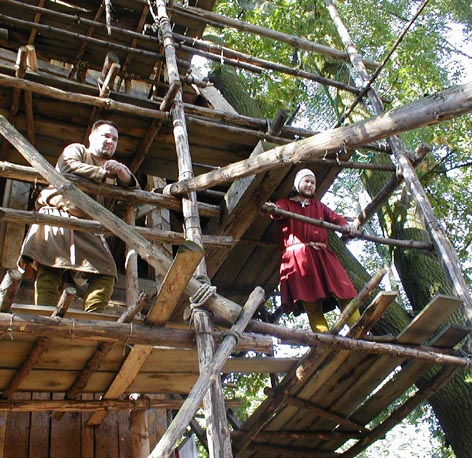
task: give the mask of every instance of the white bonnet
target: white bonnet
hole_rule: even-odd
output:
[[[303,177],[310,175],[311,176],[315,177],[315,174],[309,169],[301,169],[296,175],[294,179],[294,186],[297,192],[299,192],[299,185]]]

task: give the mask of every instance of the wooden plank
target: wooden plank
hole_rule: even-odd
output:
[[[385,410],[391,403],[405,392],[410,387],[426,372],[430,370],[431,365],[420,361],[411,361],[405,365],[401,366],[401,370],[394,375],[392,379],[379,390],[369,397],[356,411],[351,414],[350,418],[363,424],[367,424],[379,414]],[[452,348],[464,339],[469,333],[468,329],[453,327],[446,330],[433,341],[432,346],[442,348]],[[333,438],[325,444],[328,447],[337,448],[343,443]]]
[[[4,458],[30,458],[29,447],[29,441],[27,440],[31,426],[31,415],[28,413],[15,413],[13,412],[8,414],[4,450]],[[31,399],[31,393],[16,393],[14,396],[15,399]]]
[[[4,458],[5,454],[4,455],[5,447],[5,442],[6,426],[7,422],[8,414],[7,412],[1,412],[0,415],[0,458]]]
[[[88,427],[87,422],[92,413],[88,412],[82,412],[81,415],[80,425],[81,447],[81,453],[80,458],[94,458],[94,428]],[[94,395],[89,393],[81,393],[81,400],[94,400]]]
[[[31,412],[31,424],[32,426],[29,433],[29,447],[32,452],[30,454],[30,458],[49,458],[50,434],[50,416],[49,412]],[[32,399],[47,400],[52,399],[48,393],[33,393]]]
[[[137,458],[146,458],[148,455],[133,455],[132,448],[131,430],[130,421],[130,416],[131,412],[127,411],[120,411],[115,413],[115,417],[118,425],[118,443],[119,451],[118,458],[128,458],[137,456]],[[143,435],[147,436],[147,432],[143,431]],[[147,411],[142,411],[145,415]]]
[[[203,249],[197,244],[191,241],[187,241],[179,247],[178,252],[171,265],[158,292],[156,299],[145,320],[145,324],[154,325],[163,325],[169,320],[181,296],[184,292],[193,273],[203,257],[204,253]]]
[[[153,349],[151,346],[139,345],[134,345],[115,378],[103,397],[105,399],[115,399],[120,397],[127,389],[136,377],[145,361]],[[95,412],[90,418],[87,425],[91,426],[100,424],[107,415],[107,411],[103,411],[99,412]]]
[[[440,326],[463,304],[463,300],[456,297],[452,297],[443,295],[438,295],[431,300],[403,331],[397,336],[397,342],[407,344],[420,344],[430,337],[435,330]]]
[[[119,458],[119,431],[116,415],[110,415],[105,418],[104,422],[94,428],[95,430],[95,453],[94,458]]]
[[[401,364],[404,358],[376,357],[365,357],[353,354],[346,362],[345,366],[336,374],[337,384],[331,372],[326,374],[330,376],[329,387],[339,387],[328,393],[321,390],[309,399],[323,407],[329,408],[339,414],[348,416],[392,371],[396,366]],[[463,302],[455,298],[437,295],[423,310],[404,330],[396,340],[401,343],[420,344],[430,337],[444,321]],[[307,419],[299,415],[283,426],[294,430],[297,426],[302,429],[307,423]],[[311,426],[322,430],[333,426],[333,424],[322,419],[310,423]],[[309,383],[310,388],[319,384],[320,380],[327,380],[324,367],[313,382]]]
[[[50,455],[50,458],[80,458],[81,452],[81,436],[78,434],[81,429],[81,416],[80,412],[67,412],[62,415],[56,417],[52,415],[51,420]],[[52,395],[52,399],[62,399],[62,395],[57,393]]]
[[[129,388],[130,392],[140,393],[144,394],[149,393],[178,393],[185,394],[189,392],[193,384],[197,378],[197,374],[185,374],[165,373],[157,374],[150,373],[146,374],[139,374]],[[33,370],[22,384],[20,390],[26,392],[53,392],[62,393],[66,392],[71,384],[75,379],[77,375],[77,371]],[[95,372],[83,392],[105,392],[112,382],[115,375],[113,372]],[[4,369],[0,369],[0,385],[5,384],[14,373],[14,370]]]

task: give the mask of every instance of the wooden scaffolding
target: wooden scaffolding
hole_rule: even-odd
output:
[[[471,84],[456,87],[386,114],[368,72],[382,67],[360,56],[330,0],[325,3],[346,47],[346,52],[215,14],[213,0],[200,0],[197,6],[139,0],[77,1],[60,2],[0,0],[0,109],[2,206],[0,210],[2,283],[0,287],[1,362],[0,367],[0,458],[54,457],[170,457],[189,424],[212,457],[353,457],[384,434],[470,362],[456,351],[468,334],[468,329],[451,327],[438,331],[460,306],[470,326],[472,303],[455,254],[435,218],[414,171],[415,159],[406,152],[396,134],[472,111]],[[288,194],[296,170],[305,162],[317,164],[318,198],[327,191],[342,167],[381,169],[392,173],[392,180],[358,218],[362,225],[402,181],[406,183],[428,224],[432,243],[374,238],[358,232],[359,237],[400,247],[438,251],[457,297],[436,296],[402,332],[385,341],[369,334],[397,294],[389,292],[374,294],[384,272],[380,272],[366,285],[359,285],[360,293],[327,335],[290,330],[252,317],[278,283],[278,261],[272,222],[259,213],[275,211],[265,202]],[[304,78],[357,95],[357,103],[367,96],[377,115],[366,121],[318,133],[285,125],[283,114],[271,122],[239,115],[190,63],[195,54],[254,72],[266,69]],[[35,222],[113,236],[113,250],[122,267],[113,298],[115,307],[102,314],[84,313],[76,290],[66,288],[57,307],[33,306],[31,279],[21,277],[15,267],[26,226]],[[84,141],[93,122],[101,118],[113,119],[121,128],[117,157],[137,173],[143,189],[130,191],[59,174],[52,167],[65,144]],[[232,27],[351,63],[362,80],[363,89],[231,50],[200,39],[206,24]],[[230,413],[237,400],[224,399],[221,373],[270,373],[274,382],[258,409],[242,424]],[[88,214],[92,219],[70,219],[41,215],[31,210],[36,191],[49,183]],[[433,368],[438,372],[428,388],[419,390],[373,429],[368,424]],[[393,154],[397,168],[351,162],[350,151],[362,147]],[[274,337],[283,343],[311,347],[302,358],[273,358]],[[338,335],[350,312],[367,303],[360,321],[344,336]],[[109,212],[87,194],[105,195],[118,203],[116,213]],[[194,415],[203,406],[206,430],[202,430]]]

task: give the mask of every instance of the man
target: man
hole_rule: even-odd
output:
[[[346,307],[350,300],[356,296],[356,291],[339,260],[333,252],[327,247],[327,229],[289,218],[273,216],[279,226],[279,230],[282,253],[280,267],[280,285],[282,309],[285,313],[292,312],[297,316],[305,310],[312,330],[316,332],[328,332],[328,326],[323,312],[332,310],[336,301],[342,310]],[[279,200],[274,204],[280,209],[312,218],[322,220],[346,227],[350,233],[355,233],[355,228],[347,223],[346,219],[333,211],[318,200],[314,199],[316,188],[316,179],[314,173],[308,169],[302,169],[296,175],[294,181],[295,194],[292,198]],[[353,324],[359,317],[359,312],[355,312],[348,323]]]
[[[55,306],[59,300],[64,283],[74,281],[78,286],[86,287],[84,298],[84,310],[101,312],[106,307],[112,294],[117,273],[116,265],[105,238],[101,235],[44,225],[32,225],[23,244],[19,263],[20,267],[25,267],[25,263],[30,263],[36,271],[35,292],[35,304]],[[112,159],[118,145],[118,129],[114,121],[100,120],[94,123],[89,136],[89,147],[76,143],[66,146],[59,158],[55,169],[62,173],[70,173],[87,178],[97,183],[107,183],[133,188],[139,187],[136,178],[124,164]],[[50,185],[40,193],[36,202],[36,208],[40,213],[72,218],[77,217],[89,217]],[[105,204],[104,199],[97,195],[97,202]]]

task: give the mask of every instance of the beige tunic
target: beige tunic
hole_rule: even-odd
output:
[[[36,262],[47,266],[74,270],[89,273],[96,273],[117,276],[117,270],[116,265],[108,245],[103,235],[95,234],[58,227],[36,224],[31,226],[23,244],[20,259],[20,266],[25,262]],[[56,170],[63,173],[73,173],[100,183],[105,181],[105,169],[95,164],[95,157],[89,153],[84,145],[78,144],[72,144],[65,148],[56,165]],[[76,216],[83,218],[88,216],[61,195],[52,187],[48,187],[41,192],[36,202],[38,213],[74,218]],[[110,207],[101,196],[96,196],[97,201],[106,207]],[[107,179],[106,183],[124,185],[113,180]],[[135,188],[139,186],[136,179],[133,175],[134,183],[130,187]]]

